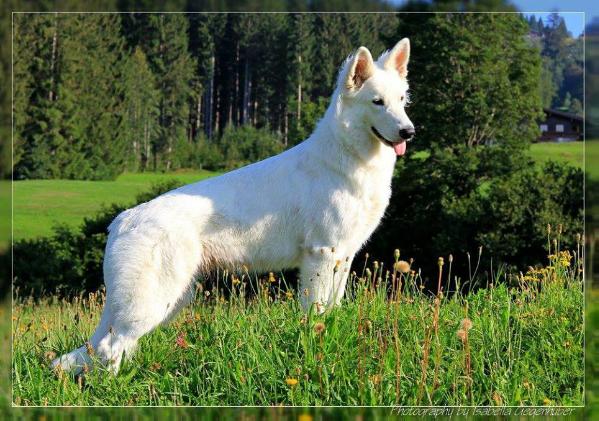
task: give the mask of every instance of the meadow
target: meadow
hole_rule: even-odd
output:
[[[221,283],[209,290],[197,283],[195,303],[172,323],[143,338],[138,351],[115,378],[99,365],[75,380],[59,369],[53,372],[48,365],[51,359],[86,342],[98,321],[105,295],[101,292],[70,301],[19,299],[13,311],[13,396],[15,405],[412,405],[581,405],[583,401],[583,295],[580,262],[574,253],[554,249],[547,266],[519,274],[498,273],[486,287],[465,295],[458,292],[432,295],[423,290],[419,273],[403,267],[407,262],[396,263],[390,272],[377,262],[367,263],[361,274],[352,274],[348,301],[322,316],[302,315],[295,292],[287,287],[285,280],[272,273],[267,279],[256,279],[251,273],[223,274]],[[443,286],[451,275],[450,263],[439,263],[439,280]],[[246,298],[250,290],[255,290],[255,298]]]
[[[217,174],[212,172],[199,170],[187,170],[178,172],[162,173],[127,173],[120,175],[115,181],[55,180],[31,180],[15,181],[14,186],[14,240],[28,239],[51,234],[53,227],[57,224],[64,224],[74,228],[83,222],[84,217],[96,214],[104,205],[133,203],[136,195],[145,191],[152,185],[166,180],[175,179],[185,184],[198,181]]]

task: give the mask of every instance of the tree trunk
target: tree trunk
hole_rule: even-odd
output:
[[[240,85],[240,81],[239,62],[240,62],[239,55],[239,42],[237,42],[236,45],[235,68],[235,73],[236,77],[235,82],[235,97],[233,103],[235,119],[235,124],[238,125],[240,121],[239,98]]]
[[[302,57],[300,52],[298,55],[298,62],[299,66],[298,73],[297,99],[296,121],[296,125],[299,130],[301,118],[302,90],[302,86],[301,69]]]
[[[287,149],[288,143],[288,118],[287,107],[284,107],[284,145]]]
[[[213,107],[213,102],[214,80],[215,60],[214,53],[210,60],[210,78],[207,91],[206,89],[205,114],[204,127],[207,138],[209,139],[212,137],[212,133]]]
[[[49,94],[49,100],[53,102],[56,98],[55,89],[55,77],[56,61],[57,45],[57,41],[58,33],[57,35],[58,17],[58,13],[55,13],[55,19],[54,30],[52,40],[52,47],[50,69],[50,74],[51,80]]]
[[[249,68],[249,61],[246,56],[244,70],[244,88],[243,92],[242,115],[242,123],[243,125],[247,124],[250,104],[250,92],[251,86]]]

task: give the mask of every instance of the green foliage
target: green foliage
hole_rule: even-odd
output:
[[[541,51],[543,63],[540,85],[543,107],[556,108],[582,115],[584,58],[583,53],[583,41],[582,37],[574,38],[568,31],[563,18],[557,13],[551,13],[544,23],[540,16],[538,19],[533,15],[529,17],[528,22],[531,32],[530,36]]]
[[[283,145],[278,137],[267,129],[256,129],[250,126],[243,126],[236,128],[228,126],[224,131],[220,140],[221,149],[225,150],[224,157],[225,168],[230,169],[240,164],[244,165],[258,161],[277,154],[283,151]]]
[[[80,230],[74,230],[65,226],[56,226],[53,236],[17,241],[13,244],[13,268],[15,276],[13,282],[14,289],[22,294],[39,296],[45,294],[72,295],[84,291],[95,291],[103,284],[102,265],[107,236],[107,227],[116,216],[131,206],[114,204],[105,208],[93,217],[85,219]],[[141,194],[136,199],[137,204],[145,202],[180,185],[177,181],[173,180],[155,185],[149,192]]]
[[[138,350],[115,377],[98,364],[86,375],[84,388],[63,373],[50,374],[47,365],[52,358],[82,345],[90,336],[98,322],[104,299],[103,292],[70,300],[17,298],[14,310],[12,371],[13,397],[17,405],[367,405],[442,405],[504,406],[579,405],[583,404],[584,354],[583,293],[579,262],[560,253],[548,266],[517,275],[498,274],[489,288],[466,294],[445,295],[438,303],[418,287],[422,280],[416,275],[399,275],[403,291],[399,301],[387,300],[391,277],[375,282],[378,270],[370,264],[373,276],[351,276],[349,298],[324,316],[303,316],[295,293],[282,278],[272,283],[248,274],[237,274],[238,284],[224,273],[217,289],[197,284],[196,301],[172,323],[142,338]],[[262,291],[257,298],[246,298],[252,287]]]
[[[330,96],[338,69],[343,60],[360,44],[367,44],[376,55],[389,46],[382,38],[394,32],[398,22],[395,15],[305,14],[154,14],[131,13],[118,15],[19,14],[15,20],[15,170],[18,178],[53,178],[112,179],[124,170],[166,171],[192,165],[204,168],[233,168],[253,160],[239,148],[219,139],[233,127],[250,126],[275,132],[284,147],[298,143],[308,135],[313,124],[310,105]],[[270,142],[273,135],[268,134],[262,146],[266,151],[253,151],[252,156],[268,157],[268,151],[281,150]],[[318,9],[324,6],[316,4],[310,7]],[[216,162],[220,155],[226,162]]]
[[[125,148],[123,96],[125,88],[121,82],[123,67],[123,44],[120,34],[120,15],[65,15],[53,14],[31,15],[22,14],[15,17],[18,22],[15,50],[15,56],[19,57],[17,73],[25,76],[15,91],[15,107],[17,136],[16,149],[15,174],[17,178],[79,178],[100,179],[113,178],[124,169]]]
[[[413,250],[413,256],[417,262],[433,262],[436,256],[452,254],[463,258],[456,266],[457,273],[465,274],[467,262],[463,257],[482,246],[485,252],[482,258],[483,266],[490,267],[490,261],[508,263],[517,267],[537,264],[545,259],[547,241],[546,228],[548,223],[555,227],[561,224],[568,227],[561,238],[564,245],[572,247],[575,243],[576,233],[583,233],[583,174],[580,169],[566,164],[550,161],[541,166],[531,165],[505,176],[477,180],[472,176],[473,168],[468,168],[465,164],[477,166],[469,157],[440,156],[435,153],[424,161],[415,159],[409,160],[394,179],[393,195],[387,218],[372,240],[375,255],[380,255],[385,248],[396,247]]]

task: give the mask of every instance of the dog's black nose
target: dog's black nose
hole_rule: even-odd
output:
[[[415,134],[415,129],[412,127],[405,129],[400,129],[399,133],[402,140],[411,140],[412,138]]]

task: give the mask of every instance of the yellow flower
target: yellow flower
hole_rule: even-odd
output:
[[[309,414],[300,414],[298,417],[298,421],[312,421],[313,419],[313,417]]]
[[[501,404],[502,406],[502,399],[500,395],[496,390],[493,394],[492,398],[496,405],[500,406]]]
[[[289,291],[288,290],[285,294],[287,299],[289,299],[289,300],[293,298],[293,292]]]
[[[275,283],[276,281],[275,277],[273,273],[274,272],[269,272],[269,277],[268,279],[270,283]]]
[[[297,385],[298,384],[298,380],[294,378],[287,378],[285,381],[288,386],[293,387]]]
[[[543,401],[543,405],[549,405],[553,402],[550,399],[546,398],[544,398]]]
[[[396,263],[395,264],[395,270],[401,273],[406,273],[410,272],[410,265],[407,261],[401,260]]]

